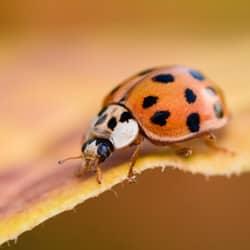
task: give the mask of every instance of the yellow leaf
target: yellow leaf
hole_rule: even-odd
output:
[[[129,152],[119,152],[108,162],[104,168],[104,180],[101,185],[97,184],[95,176],[86,175],[82,178],[77,178],[74,174],[78,166],[76,165],[68,165],[55,169],[51,164],[55,166],[56,162],[35,162],[36,168],[31,170],[32,165],[24,166],[16,170],[10,169],[2,172],[0,178],[0,190],[7,190],[0,198],[1,209],[0,212],[0,244],[7,240],[14,239],[23,232],[31,229],[42,222],[57,214],[70,209],[89,198],[94,197],[118,184],[126,179],[128,168],[127,164],[120,164],[120,158],[129,158]],[[238,174],[250,170],[250,141],[245,139],[246,135],[245,133],[250,125],[250,120],[249,111],[247,110],[236,115],[238,119],[233,119],[225,133],[220,136],[219,140],[220,144],[232,148],[236,151],[236,155],[233,156],[219,152],[212,151],[204,146],[198,141],[192,143],[194,150],[194,155],[187,159],[180,158],[164,149],[154,147],[149,144],[145,145],[145,149],[144,156],[138,160],[135,170],[138,174],[147,169],[158,167],[175,167],[185,171],[189,171],[193,173],[201,173],[207,175],[225,175]],[[9,185],[13,185],[15,181],[14,187],[10,188]],[[44,168],[45,163],[48,167]]]

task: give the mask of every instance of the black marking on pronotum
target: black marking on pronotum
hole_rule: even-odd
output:
[[[187,88],[185,91],[185,95],[186,101],[190,104],[195,102],[197,97],[195,94],[191,89]]]
[[[117,122],[115,117],[113,117],[109,120],[108,124],[108,128],[112,130],[114,130],[115,126],[116,128]]]
[[[107,106],[105,107],[104,107],[99,111],[97,115],[100,116],[107,110]]]
[[[167,124],[167,120],[170,115],[170,112],[168,111],[157,111],[159,112],[155,112],[153,116],[150,118],[151,122],[157,125],[162,126],[166,125]]]
[[[96,120],[95,126],[102,124],[106,119],[107,118],[107,114],[102,115],[97,121]]]
[[[211,96],[216,96],[217,94],[217,92],[213,87],[209,86],[205,88],[206,92]]]
[[[154,68],[149,68],[151,69],[147,69],[143,71],[142,71],[136,75],[141,76],[148,74],[149,73],[150,73],[156,69]]]
[[[171,74],[159,74],[152,78],[153,81],[161,83],[167,83],[165,84],[169,83],[174,82],[174,76]]]
[[[131,120],[133,117],[131,113],[127,111],[126,111],[122,113],[119,121],[122,122],[128,122],[130,118]]]
[[[214,104],[213,108],[214,106],[214,111],[217,118],[223,118],[224,114],[222,106],[220,101],[218,101]]]
[[[198,71],[196,70],[190,69],[189,72],[193,78],[197,79],[195,80],[200,80],[201,81],[205,79],[204,75]]]
[[[148,96],[144,98],[143,103],[142,105],[144,109],[148,108],[152,106],[157,103],[158,97],[154,96]]]
[[[191,133],[192,132],[198,132],[200,129],[200,117],[199,113],[191,113],[187,118],[187,119],[186,123]]]

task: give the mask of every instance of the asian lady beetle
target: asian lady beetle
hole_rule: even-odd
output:
[[[172,146],[178,154],[185,156],[191,155],[192,151],[190,148],[183,148],[177,145],[177,143],[199,137],[203,138],[209,145],[216,149],[228,151],[215,145],[215,136],[211,132],[222,127],[227,124],[229,116],[228,111],[221,90],[210,80],[205,75],[198,71],[184,66],[170,66],[149,69],[135,75],[126,80],[116,87],[104,100],[101,110],[91,124],[88,132],[85,137],[85,141],[82,147],[82,155],[78,157],[71,157],[59,162],[62,163],[66,160],[71,159],[82,158],[85,163],[81,169],[96,171],[98,184],[102,182],[102,174],[99,164],[109,157],[116,150],[133,145],[137,146],[131,158],[128,174],[128,180],[133,181],[135,177],[133,169],[136,159],[140,151],[143,139],[145,137],[154,144]]]

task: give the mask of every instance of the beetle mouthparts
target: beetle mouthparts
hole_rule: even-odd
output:
[[[86,171],[91,171],[95,172],[97,167],[99,163],[99,159],[85,158],[85,167]]]

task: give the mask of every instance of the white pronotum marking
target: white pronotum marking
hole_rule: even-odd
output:
[[[139,127],[137,123],[134,119],[131,119],[127,122],[118,122],[117,125],[114,130],[111,134],[111,139],[114,145],[114,147],[118,149],[121,148],[128,146],[137,138],[139,131]]]

